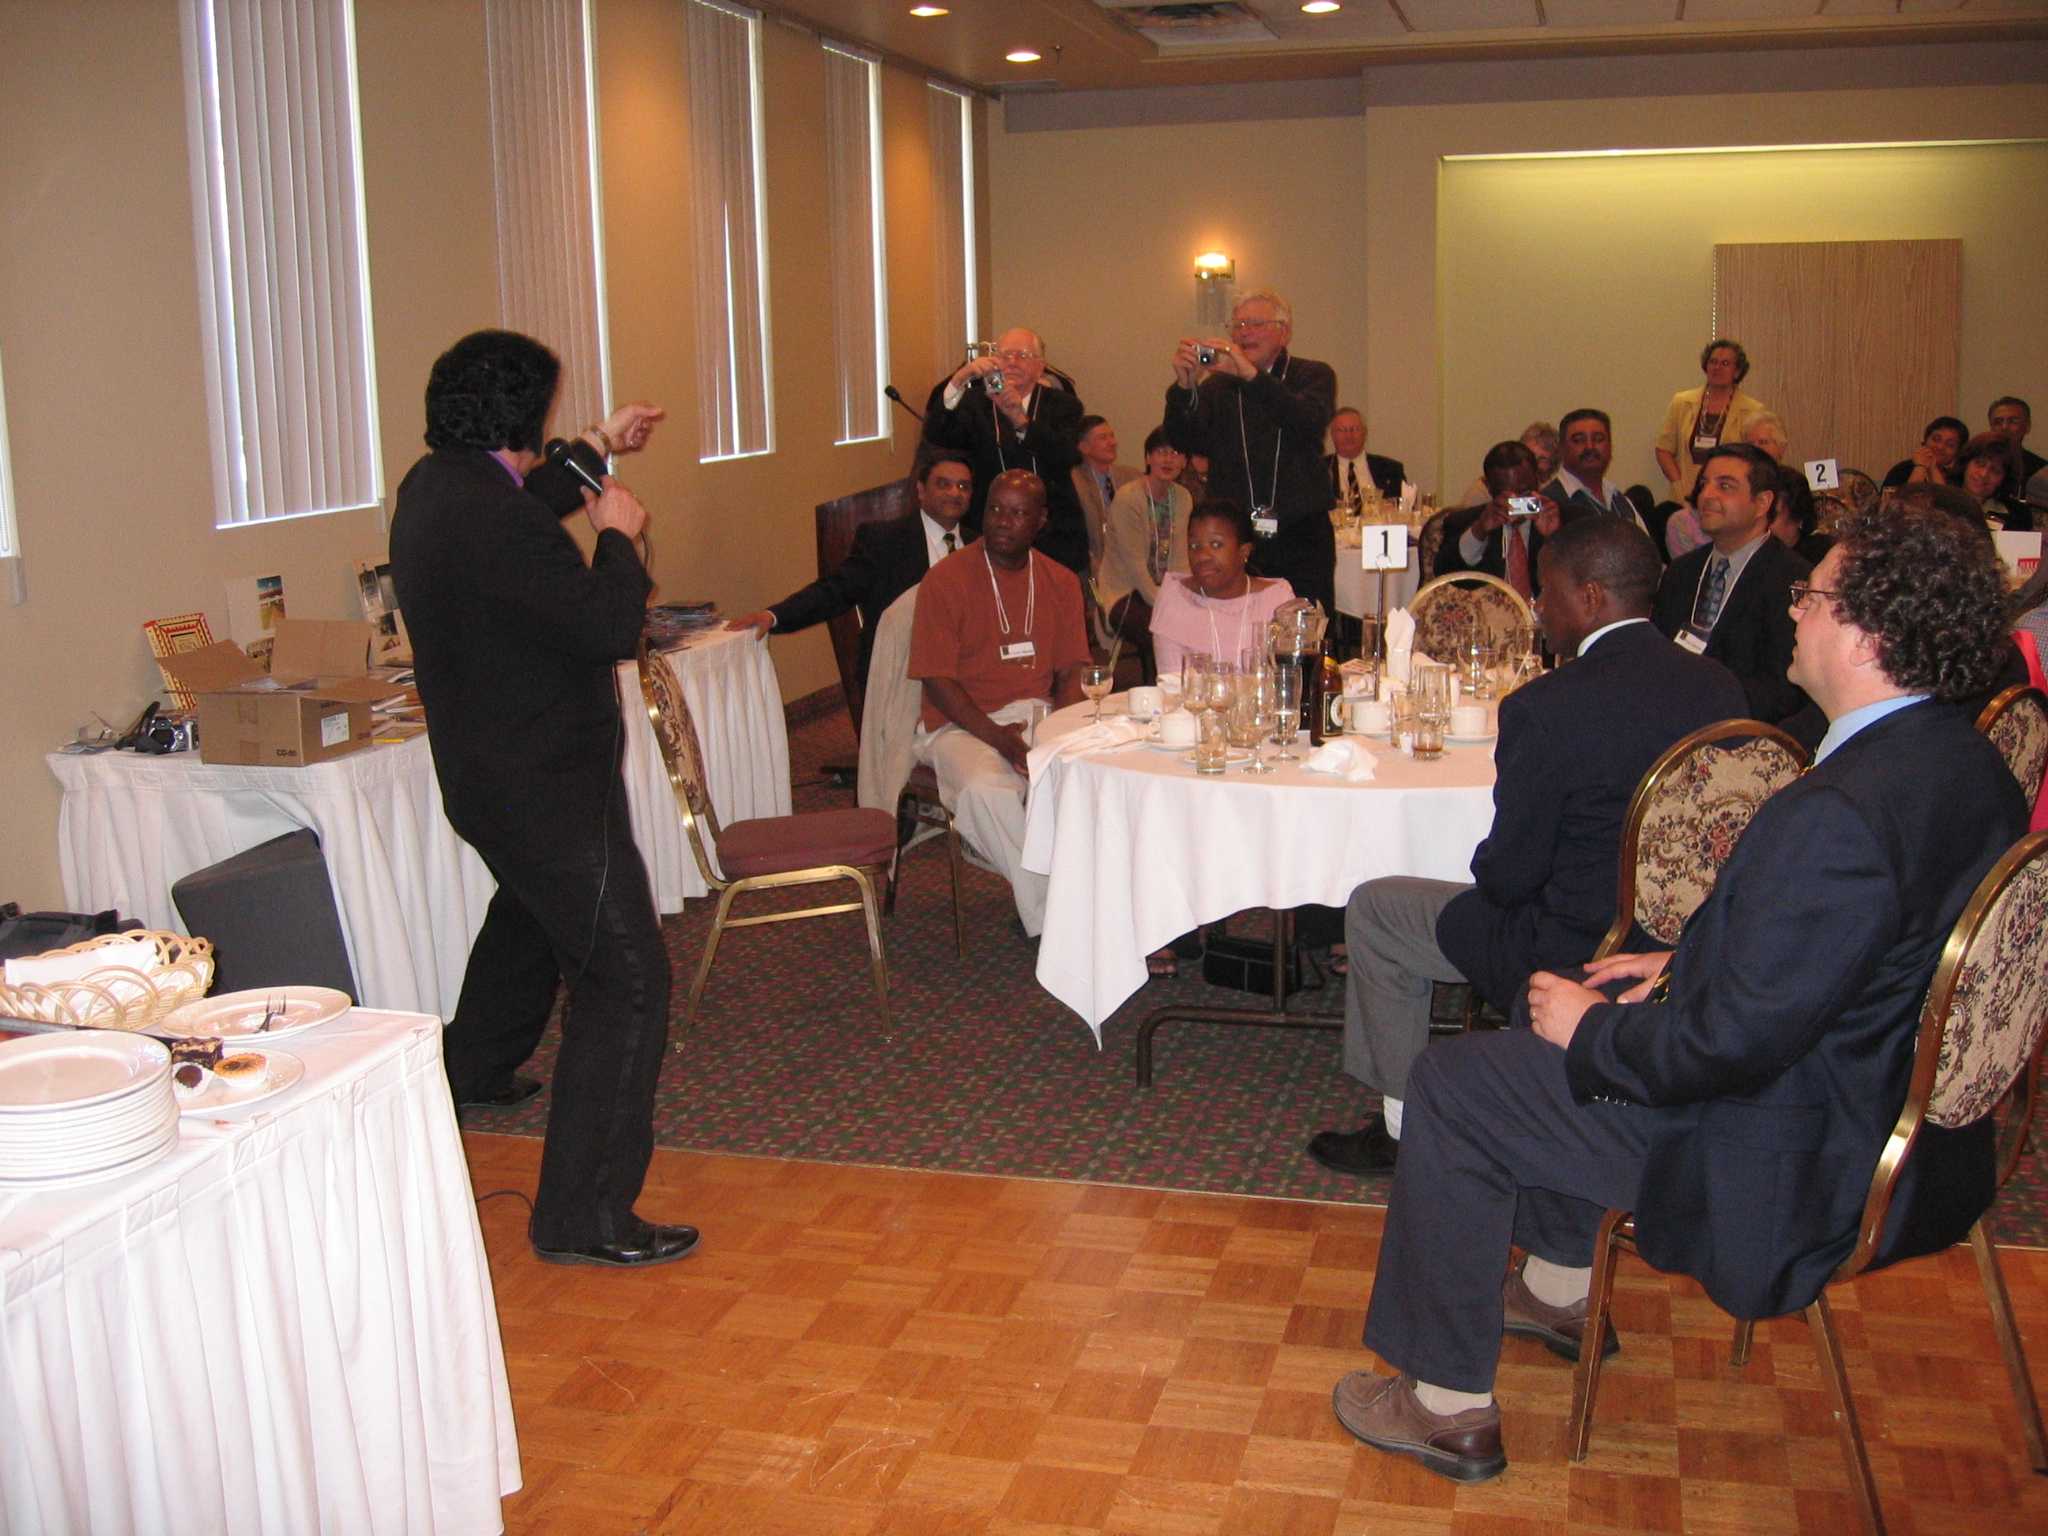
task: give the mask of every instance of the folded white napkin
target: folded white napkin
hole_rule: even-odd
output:
[[[1360,743],[1349,739],[1336,739],[1327,742],[1309,755],[1302,765],[1308,771],[1343,777],[1347,782],[1356,783],[1371,781],[1375,777],[1376,757]]]
[[[4,962],[5,981],[10,986],[37,985],[47,987],[75,981],[95,972],[112,968],[127,968],[146,973],[154,972],[158,965],[158,950],[155,942],[137,939],[97,947],[89,951],[71,954],[52,953],[14,958]]]
[[[1411,650],[1414,642],[1415,620],[1409,610],[1404,607],[1395,607],[1386,614],[1383,630],[1384,641],[1387,652]]]
[[[1404,480],[1401,487],[1400,506],[1404,518],[1412,521],[1419,494],[1417,486],[1411,481]]]
[[[1091,724],[1032,748],[1028,756],[1028,779],[1034,785],[1049,764],[1057,758],[1071,758],[1128,745],[1140,739],[1141,727],[1135,720],[1125,717],[1104,717],[1100,724]]]

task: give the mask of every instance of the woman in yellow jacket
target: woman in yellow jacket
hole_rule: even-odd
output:
[[[1741,442],[1750,419],[1766,411],[1764,404],[1737,387],[1749,372],[1749,359],[1739,342],[1719,337],[1707,344],[1700,357],[1706,384],[1674,394],[1655,445],[1657,459],[1670,487],[1670,500],[1683,503],[1690,494],[1700,466],[1718,445]]]

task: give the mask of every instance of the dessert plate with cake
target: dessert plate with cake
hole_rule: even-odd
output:
[[[234,1049],[217,1040],[186,1040],[173,1045],[172,1081],[180,1114],[216,1114],[256,1104],[290,1088],[304,1076],[304,1062],[296,1055],[280,1050]]]

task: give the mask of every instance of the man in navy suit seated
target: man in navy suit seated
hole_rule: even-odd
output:
[[[1494,823],[1472,859],[1473,885],[1398,876],[1368,881],[1354,892],[1345,911],[1350,972],[1346,995],[1344,1069],[1383,1098],[1383,1110],[1354,1132],[1323,1131],[1309,1141],[1309,1155],[1336,1172],[1382,1173],[1395,1167],[1410,1069],[1427,1042],[1432,982],[1468,980],[1502,1012],[1510,1007],[1534,970],[1580,964],[1589,958],[1614,917],[1619,848],[1627,806],[1647,768],[1673,743],[1696,728],[1742,714],[1742,689],[1721,664],[1685,654],[1646,621],[1662,567],[1648,537],[1631,524],[1591,513],[1556,532],[1541,551],[1545,588],[1538,610],[1554,653],[1578,659],[1510,694],[1500,705]]]
[[[1718,1305],[1741,1319],[1784,1315],[1810,1304],[1856,1239],[1870,1177],[1907,1095],[1921,1003],[1952,926],[1984,873],[2026,830],[2029,813],[2010,770],[1954,700],[1982,687],[2003,659],[2002,570],[1989,538],[1912,489],[1896,503],[1852,516],[1817,570],[1791,594],[1797,628],[1791,675],[1830,719],[1813,767],[1763,805],[1672,953],[1616,956],[1587,974],[1619,999],[1557,974],[1538,972],[1527,991],[1532,1028],[1462,1036],[1426,1051],[1411,1074],[1403,1145],[1367,1318],[1364,1343],[1401,1374],[1351,1373],[1335,1388],[1335,1414],[1362,1441],[1462,1481],[1492,1477],[1506,1466],[1492,1389],[1503,1331],[1533,1337],[1574,1360],[1583,1335],[1593,1239],[1605,1208],[1633,1211],[1640,1254],[1659,1269],[1692,1275]],[[1962,1237],[1996,1187],[1990,1117],[1956,1131],[1924,1126],[1902,1174],[1878,1262],[1934,1251]],[[1503,1278],[1512,1242],[1529,1256]]]
[[[796,632],[857,608],[862,618],[855,675],[865,685],[875,628],[882,614],[897,597],[921,581],[926,570],[965,545],[969,536],[961,526],[973,494],[973,468],[964,453],[921,441],[911,470],[920,510],[914,515],[858,526],[849,556],[836,568],[766,609],[731,620],[728,629],[754,628],[759,634]]]

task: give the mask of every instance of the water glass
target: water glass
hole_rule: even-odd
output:
[[[1274,670],[1275,710],[1272,725],[1272,741],[1280,750],[1275,753],[1276,761],[1297,762],[1300,756],[1291,749],[1299,734],[1301,701],[1300,696],[1301,672],[1298,666],[1283,662]]]
[[[1418,759],[1430,760],[1441,756],[1453,701],[1451,668],[1445,663],[1427,663],[1414,666],[1410,692],[1414,705],[1413,752]]]
[[[1200,690],[1206,712],[1202,718],[1202,737],[1196,753],[1196,769],[1200,773],[1219,774],[1224,771],[1227,760],[1229,714],[1235,689],[1236,668],[1220,658],[1210,658],[1206,670],[1202,673]]]

